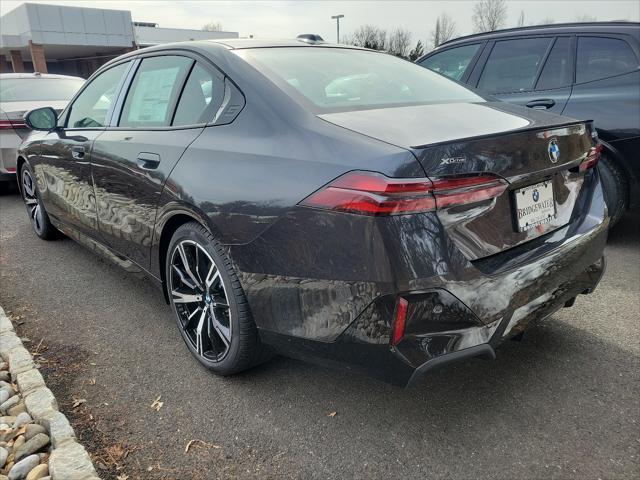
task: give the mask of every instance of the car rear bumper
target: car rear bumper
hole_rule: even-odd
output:
[[[15,171],[17,160],[17,150],[22,141],[22,140],[13,130],[8,130],[0,132],[0,181],[5,180],[15,180]]]
[[[522,332],[531,323],[548,317],[583,293],[591,293],[600,281],[605,267],[603,253],[607,237],[608,219],[597,172],[593,172],[586,182],[571,222],[561,228],[494,256],[475,261],[466,260],[441,233],[439,221],[428,215],[390,219],[372,229],[364,222],[362,230],[354,224],[361,220],[351,218],[349,224],[340,224],[346,216],[316,217],[309,212],[283,220],[297,226],[286,225],[281,232],[277,224],[255,243],[237,248],[250,249],[261,262],[249,268],[264,267],[271,272],[287,269],[287,273],[253,274],[241,263],[236,266],[263,340],[284,354],[326,365],[339,366],[400,385],[415,383],[429,371],[449,363],[476,356],[493,357],[495,348],[503,341]],[[398,297],[408,301],[406,321],[401,341],[392,346],[391,339]],[[337,229],[348,231],[349,235],[318,234],[316,224],[330,231]],[[281,258],[279,243],[289,250]],[[326,280],[325,271],[333,272],[333,280]],[[294,265],[285,261],[292,258],[299,260]],[[363,277],[362,281],[351,280],[350,276]]]

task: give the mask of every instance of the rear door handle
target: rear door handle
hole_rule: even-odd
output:
[[[71,148],[72,156],[75,159],[83,159],[85,154],[85,148],[82,146],[75,146]]]
[[[161,159],[159,154],[147,152],[142,152],[138,154],[137,161],[138,166],[143,169],[147,170],[151,170],[156,169],[159,165]]]
[[[539,100],[534,100],[526,104],[527,107],[537,109],[547,109],[551,108],[555,105],[555,101],[552,99],[537,99]]]

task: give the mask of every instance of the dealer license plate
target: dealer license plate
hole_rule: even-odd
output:
[[[552,221],[555,217],[556,213],[552,182],[549,180],[519,189],[514,192],[516,208],[516,217],[518,229],[521,233],[542,224]]]

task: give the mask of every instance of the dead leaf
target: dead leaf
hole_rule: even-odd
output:
[[[81,398],[77,398],[73,397],[73,403],[72,408],[74,408],[74,409],[85,403],[86,403],[86,399]]]
[[[336,416],[338,414],[336,413],[338,412],[334,411],[329,413],[328,414],[327,416],[332,418]]]
[[[95,378],[91,378],[88,383],[90,384],[88,385],[94,385],[96,384],[96,380]]]
[[[125,474],[121,475],[116,476],[117,480],[128,480],[129,478],[129,476]]]
[[[161,397],[162,396],[158,396],[153,402],[150,407],[158,412],[162,407],[164,403],[160,401]]]
[[[198,439],[193,439],[189,441],[185,447],[185,453],[188,453],[189,449],[193,446],[200,445],[206,448],[211,448],[218,449],[222,448],[221,446],[214,444],[208,443]]]

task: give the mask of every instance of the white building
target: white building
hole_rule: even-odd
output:
[[[153,23],[132,22],[130,11],[25,3],[0,17],[0,72],[15,72],[34,71],[75,75],[86,77],[107,61],[128,51],[147,46],[179,41],[219,38],[238,38],[238,32],[210,32],[201,30],[162,28]]]

